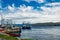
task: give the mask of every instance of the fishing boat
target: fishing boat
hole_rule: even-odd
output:
[[[23,23],[22,25],[22,29],[31,29],[31,27],[30,23]]]
[[[15,27],[12,29],[7,29],[6,34],[11,35],[9,36],[19,37],[22,35],[20,34],[21,32],[19,28],[20,27]]]
[[[3,19],[2,18],[0,28],[0,32],[4,33],[10,36],[19,37],[21,36],[21,27],[18,27],[12,24],[12,20],[8,19],[7,20]]]

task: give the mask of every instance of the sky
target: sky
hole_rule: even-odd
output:
[[[51,22],[60,22],[60,18],[59,20],[60,16],[60,0],[0,0],[0,15],[1,15],[2,14],[4,19],[11,19],[13,22],[18,24],[24,22],[36,23],[40,23]],[[0,16],[0,20],[1,20],[1,16]]]

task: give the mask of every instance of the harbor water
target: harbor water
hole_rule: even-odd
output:
[[[60,40],[60,26],[51,27],[49,26],[47,27],[41,27],[43,28],[39,27],[34,28],[36,27],[32,27],[32,29],[30,30],[22,30],[21,37],[19,38],[32,38],[34,40]]]

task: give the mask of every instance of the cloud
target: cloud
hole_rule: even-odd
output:
[[[10,8],[8,5],[8,9],[14,13],[7,14],[9,15],[16,15],[22,17],[40,17],[36,15],[40,14],[39,13],[39,11],[33,9],[33,7],[31,6],[26,7],[25,5],[20,5],[20,7],[16,8],[10,6]],[[11,16],[11,17],[12,17],[13,16]],[[17,16],[15,16],[15,17],[16,17]]]
[[[59,20],[60,16],[60,12],[59,9],[60,11],[60,6],[56,6],[54,5],[59,5],[59,3],[55,3],[57,4],[53,3],[52,8],[50,7],[49,9],[49,7],[45,7],[46,5],[50,5],[51,7],[51,2],[50,4],[47,4],[44,6],[39,7],[44,11],[37,10],[35,9],[31,6],[19,5],[21,6],[17,8],[12,5],[13,6],[8,6],[8,8],[10,12],[8,13],[7,11],[7,14],[4,14],[4,18],[8,19],[7,18],[13,19],[12,20],[16,23],[22,23],[24,21],[34,23],[38,23],[51,22],[60,22],[60,18]]]
[[[54,2],[46,4],[44,5],[47,6],[54,6],[52,7],[60,6],[60,2],[56,2],[52,3]]]
[[[60,10],[59,12],[60,8],[60,2],[57,2],[53,3],[45,4],[53,7],[50,8],[46,8],[48,9],[50,10],[47,10],[51,12],[49,13],[55,15],[60,15]],[[42,8],[46,10],[47,9],[45,8],[43,8],[42,6]]]
[[[45,1],[45,0],[36,0],[40,3],[46,2]]]
[[[15,10],[15,7],[13,3],[11,8],[11,6],[8,6],[8,10],[12,12]]]
[[[42,3],[46,1],[44,0],[23,0],[28,2],[32,1],[35,1],[39,3]]]
[[[15,21],[17,20],[16,24],[17,23],[19,23],[20,21],[24,22],[22,21],[30,21],[30,20],[38,18],[40,15],[38,10],[34,10],[32,6],[25,7],[27,6],[24,5],[19,5],[21,6],[17,8],[12,6],[13,7],[9,6],[7,7],[10,12],[6,12],[8,13],[3,15],[5,19],[11,19]],[[19,21],[19,22],[18,22],[18,21]]]

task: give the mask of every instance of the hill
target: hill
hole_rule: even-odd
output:
[[[60,26],[60,22],[52,23],[54,22],[50,22],[46,23],[42,23],[30,24],[33,26]]]

